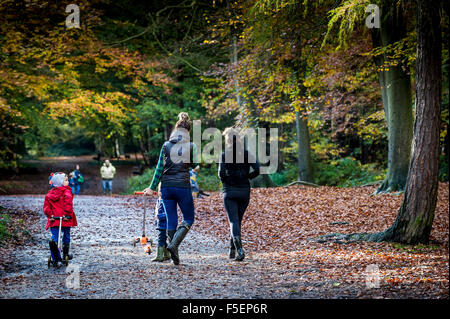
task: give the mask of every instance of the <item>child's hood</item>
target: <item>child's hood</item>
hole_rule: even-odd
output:
[[[64,186],[60,187],[57,187],[53,188],[48,192],[47,197],[49,200],[55,202],[59,200],[66,190],[66,187]]]

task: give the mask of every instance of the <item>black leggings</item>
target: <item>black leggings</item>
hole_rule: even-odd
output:
[[[247,207],[249,203],[250,197],[250,188],[227,188],[223,193],[224,204],[228,217],[230,226],[230,230],[233,237],[241,236],[241,225],[244,214]]]

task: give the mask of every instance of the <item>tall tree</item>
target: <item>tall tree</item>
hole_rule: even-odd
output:
[[[402,242],[410,244],[427,243],[432,227],[437,198],[438,186],[439,131],[440,127],[441,97],[442,76],[441,72],[442,62],[441,52],[442,46],[441,40],[440,11],[441,1],[418,0],[417,32],[416,87],[416,96],[415,101],[416,105],[414,131],[412,147],[412,153],[404,198],[397,217],[393,225],[384,232],[383,240]]]
[[[411,93],[411,82],[409,73],[405,65],[400,62],[401,56],[394,61],[385,54],[375,57],[375,61],[379,70],[379,80],[382,92],[382,97],[385,114],[388,125],[388,171],[385,180],[377,190],[377,193],[403,190],[405,186],[410,157],[410,152],[413,129],[412,102]],[[402,6],[393,4],[389,1],[384,1],[380,10],[381,17],[381,25],[379,29],[374,28],[372,32],[372,39],[375,47],[387,47],[403,39],[406,35],[406,23]]]
[[[412,113],[411,84],[410,76],[406,66],[403,62],[404,58],[401,54],[399,55],[392,54],[392,48],[406,37],[406,21],[404,17],[405,3],[391,0],[380,0],[375,2],[380,8],[380,20],[381,24],[379,30],[372,31],[372,39],[375,49],[380,46],[383,54],[375,56],[375,61],[379,69],[379,80],[382,92],[382,101],[384,106],[389,135],[388,162],[388,173],[384,181],[376,193],[404,190],[408,169],[413,122]],[[356,21],[367,17],[366,8],[372,1],[347,0],[337,7],[331,10],[328,32],[324,42],[328,39],[329,34],[335,24],[340,20],[339,33],[340,45],[345,43],[354,30]]]
[[[298,153],[298,181],[309,182],[314,182],[311,155],[310,138],[309,134],[309,130],[307,122],[307,118],[302,118],[297,110],[296,115],[296,129],[297,133]]]

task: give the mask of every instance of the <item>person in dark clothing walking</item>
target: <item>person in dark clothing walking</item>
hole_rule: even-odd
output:
[[[233,128],[227,128],[223,134],[225,137],[225,150],[222,154],[219,164],[218,174],[223,186],[223,198],[225,209],[227,213],[230,227],[230,246],[229,257],[238,261],[242,261],[246,256],[242,247],[241,232],[241,228],[243,217],[250,200],[250,184],[249,180],[257,177],[260,173],[260,166],[255,157],[246,150],[238,132]],[[249,171],[252,167],[252,172]]]
[[[197,150],[195,144],[191,142],[189,133],[191,126],[189,115],[182,111],[178,116],[178,120],[172,133],[169,140],[164,143],[161,150],[159,160],[150,187],[144,190],[144,194],[149,195],[152,191],[156,192],[159,182],[161,182],[161,197],[166,211],[167,219],[167,234],[169,241],[167,248],[175,265],[179,265],[179,259],[178,248],[193,224],[195,216],[194,207],[194,203],[191,190],[189,169],[195,165],[194,161],[196,157]],[[178,227],[177,205],[182,212],[183,220]]]
[[[72,173],[74,174],[74,188],[72,188],[74,191],[74,195],[79,195],[81,187],[84,181],[84,178],[80,171],[80,168],[78,164],[77,164],[75,169]]]

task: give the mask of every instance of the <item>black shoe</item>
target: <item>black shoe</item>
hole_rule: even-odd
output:
[[[211,196],[209,194],[205,193],[201,190],[200,189],[199,194],[205,196]]]
[[[187,222],[182,222],[180,226],[179,226],[172,239],[167,247],[168,252],[169,251],[174,264],[178,266],[179,262],[178,248],[188,232],[190,228],[189,224],[185,223]]]
[[[68,257],[68,259],[71,260],[73,259],[73,255],[69,253],[70,244],[68,242],[67,244],[63,244],[63,258],[65,261],[66,257],[67,255]]]
[[[245,254],[243,249],[242,246],[242,242],[240,236],[236,236],[235,238],[234,236],[234,244],[236,249],[237,255],[235,258],[236,261],[241,261],[245,258]]]
[[[232,236],[230,239],[230,244],[229,257],[230,259],[234,259],[235,257],[236,250],[233,240]]]
[[[50,240],[49,243],[50,251],[51,253],[53,266],[57,267],[58,262],[62,261],[58,247],[56,242],[52,240]]]

